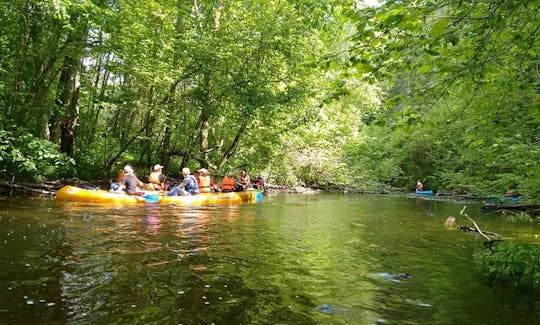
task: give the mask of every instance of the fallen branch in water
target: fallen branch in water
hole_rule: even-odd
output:
[[[0,191],[2,187],[3,188],[6,188],[4,192],[9,193],[9,197],[13,196],[14,191],[21,190],[25,192],[31,193],[35,193],[49,196],[53,196],[56,192],[48,190],[53,188],[43,185],[40,186],[36,185],[29,185],[15,184],[11,182],[2,182],[4,181],[0,182]],[[45,188],[47,189],[42,189]]]
[[[485,246],[490,248],[491,250],[492,243],[502,241],[499,234],[492,232],[486,231],[482,231],[476,222],[465,213],[466,206],[465,205],[461,211],[460,210],[460,215],[464,216],[472,222],[474,226],[474,228],[470,226],[466,225],[461,225],[460,228],[462,231],[471,232],[477,232],[487,240],[484,244]],[[487,235],[491,235],[496,237],[494,240]]]
[[[475,232],[480,233],[476,227],[474,227],[467,225],[460,225],[460,230],[464,231],[465,232]],[[487,231],[482,231],[481,234],[488,235],[496,236],[499,237],[500,235],[496,233]],[[484,236],[485,238],[489,238],[490,237]],[[491,238],[487,240],[493,240]]]

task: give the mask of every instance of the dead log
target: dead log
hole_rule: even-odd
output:
[[[486,240],[483,244],[491,250],[492,248],[493,243],[502,241],[500,235],[496,233],[487,231],[482,231],[476,222],[465,213],[466,206],[463,206],[465,207],[461,210],[460,214],[468,219],[473,223],[474,227],[470,226],[460,226],[460,230],[467,232],[476,232],[486,239]],[[497,238],[491,238],[487,235],[495,236]]]
[[[468,225],[460,225],[459,227],[461,231],[467,232],[471,232],[480,233],[477,229],[476,227]],[[496,233],[487,231],[482,231],[483,234],[494,236],[500,238],[500,235]],[[491,238],[490,239],[491,241]]]
[[[9,182],[0,182],[0,193],[7,193],[9,197],[13,196],[14,192],[21,193],[19,192],[27,193],[32,195],[39,194],[37,195],[54,196],[57,189],[54,187],[18,184]],[[2,187],[5,190],[1,190]]]

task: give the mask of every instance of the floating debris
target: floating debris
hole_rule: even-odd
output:
[[[335,312],[347,312],[351,310],[350,308],[336,307],[329,304],[323,304],[317,307],[316,306],[316,310],[320,311],[326,314],[331,314]]]
[[[402,282],[402,280],[406,280],[411,278],[411,275],[408,273],[390,273],[385,272],[381,273],[375,273],[371,274],[371,276],[385,279],[386,280],[392,282]]]

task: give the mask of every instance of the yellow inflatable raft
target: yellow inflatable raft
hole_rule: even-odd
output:
[[[56,194],[56,201],[84,202],[105,203],[117,203],[124,204],[147,203],[169,204],[186,205],[200,205],[231,204],[256,203],[262,202],[263,193],[255,190],[250,190],[241,192],[219,193],[206,193],[190,196],[166,196],[162,193],[149,191],[143,196],[128,195],[123,193],[118,193],[101,190],[90,190],[68,185],[61,188]]]

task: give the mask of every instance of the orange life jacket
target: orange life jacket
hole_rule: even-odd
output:
[[[202,193],[208,193],[212,191],[211,188],[212,183],[209,175],[204,175],[206,176],[199,176],[198,178],[199,192]]]
[[[164,188],[164,184],[160,179],[161,174],[162,176],[162,172],[158,171],[155,171],[149,174],[148,180],[153,186],[155,188],[159,190],[163,190]]]
[[[221,186],[221,190],[225,192],[228,191],[234,191],[235,187],[235,181],[233,177],[227,176],[223,179]]]

